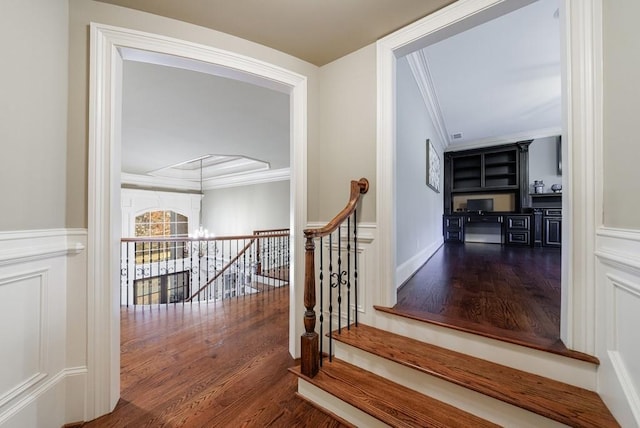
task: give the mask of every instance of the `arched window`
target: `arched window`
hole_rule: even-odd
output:
[[[188,217],[172,211],[159,210],[146,212],[140,215],[135,217],[135,237],[188,237]]]

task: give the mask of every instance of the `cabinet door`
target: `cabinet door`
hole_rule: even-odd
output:
[[[510,215],[506,216],[505,231],[505,244],[510,245],[524,245],[528,246],[531,245],[530,216],[528,215]]]
[[[452,242],[463,243],[464,241],[464,218],[460,216],[443,216],[443,233],[445,242],[454,243]]]
[[[543,242],[543,246],[561,247],[561,233],[562,219],[554,217],[544,217]]]

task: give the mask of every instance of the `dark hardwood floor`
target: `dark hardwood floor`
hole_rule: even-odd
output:
[[[166,307],[121,308],[121,399],[112,413],[85,424],[86,427],[343,427],[341,423],[296,396],[296,378],[286,370],[295,364],[288,352],[288,328],[289,288],[285,286],[236,300],[232,299],[216,304],[170,305]]]
[[[445,244],[413,277],[408,280],[398,292],[398,301],[393,310],[417,318],[492,337],[529,345],[545,350],[566,349],[559,338],[560,328],[561,254],[559,249],[545,248],[514,247],[494,244],[466,243],[462,244]]]

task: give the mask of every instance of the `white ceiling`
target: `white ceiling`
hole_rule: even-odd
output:
[[[458,145],[481,141],[490,141],[512,136],[542,136],[546,133],[557,133],[561,126],[561,72],[559,4],[559,0],[540,0],[508,14],[429,46],[423,50],[445,127],[451,143]],[[462,133],[462,139],[452,139],[451,134]]]
[[[139,10],[203,26],[265,45],[320,66],[370,44],[382,37],[441,8],[455,0],[244,0],[98,0],[103,2]]]

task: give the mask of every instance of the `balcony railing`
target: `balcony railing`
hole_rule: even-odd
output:
[[[213,302],[231,298],[237,298],[286,286],[289,282],[289,229],[255,231],[253,235],[204,238],[122,238],[121,243],[121,305],[155,305],[202,302]]]

